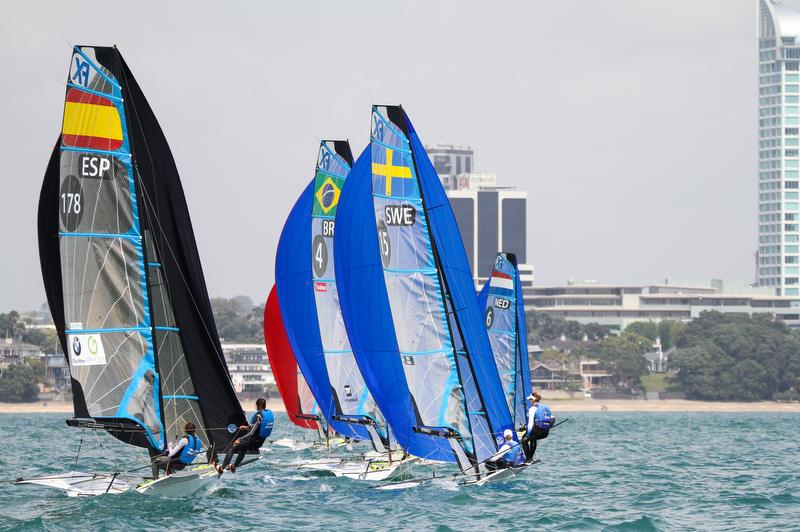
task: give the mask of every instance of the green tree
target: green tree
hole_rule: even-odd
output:
[[[628,332],[627,330],[618,336],[613,336],[594,343],[589,348],[589,353],[599,361],[602,367],[608,370],[612,375],[612,381],[618,385],[624,385],[634,388],[640,388],[640,378],[650,372],[648,364],[643,355],[648,350],[651,343],[649,339],[634,332]]]
[[[691,399],[739,401],[765,400],[784,396],[787,391],[800,389],[800,340],[794,332],[768,314],[756,314],[752,316],[711,312],[703,312],[701,316],[690,323],[677,335],[676,344],[679,349],[670,360],[670,367],[677,369],[675,381]]]
[[[36,400],[38,393],[37,381],[39,380],[36,369],[27,364],[21,363],[11,365],[4,370],[0,376],[0,401],[15,402],[30,402]]]
[[[224,298],[213,298],[211,302],[217,328],[218,334],[228,342],[245,343],[263,343],[264,339],[263,332],[263,305],[247,308],[246,305],[252,305],[250,299],[245,296],[237,296],[237,298],[230,299]]]

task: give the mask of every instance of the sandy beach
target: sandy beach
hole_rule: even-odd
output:
[[[574,400],[554,400],[546,401],[555,412],[598,412],[602,411],[615,412],[800,412],[800,403],[756,402],[749,403],[692,401],[686,400],[607,400],[578,399]],[[29,403],[0,403],[0,414],[57,413],[73,413],[72,402],[52,401]],[[267,407],[276,412],[286,412],[283,403],[278,399],[270,399]],[[243,405],[244,411],[253,411],[252,401],[244,401]]]

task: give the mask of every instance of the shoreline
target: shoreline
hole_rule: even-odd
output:
[[[545,396],[543,402],[551,407],[554,412],[700,412],[733,413],[783,412],[800,413],[800,403],[782,403],[769,401],[759,402],[715,402],[669,399],[670,400],[627,400],[559,399],[548,400]],[[27,414],[58,413],[71,414],[73,410],[72,401],[37,401],[30,403],[0,403],[0,414]],[[271,398],[268,402],[268,408],[275,412],[286,412],[281,399]],[[253,411],[252,399],[242,402],[243,409],[247,412]]]

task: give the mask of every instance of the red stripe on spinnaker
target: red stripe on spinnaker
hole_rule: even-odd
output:
[[[62,138],[64,145],[73,147],[86,148],[110,151],[118,150],[122,145],[122,140],[99,137],[80,135],[63,134]]]
[[[102,96],[74,88],[69,88],[66,97],[66,102],[80,103],[84,104],[95,105],[109,106],[113,107],[114,105],[111,100]]]
[[[301,411],[297,383],[297,376],[298,366],[286,333],[280,311],[276,288],[274,284],[267,299],[264,314],[264,330],[267,352],[273,374],[275,378],[279,392],[283,400],[287,415],[294,424],[303,428],[316,429],[318,424],[312,420],[301,419],[297,417]]]
[[[492,277],[496,277],[511,280],[513,279],[511,275],[505,273],[500,271],[494,270],[492,274]]]

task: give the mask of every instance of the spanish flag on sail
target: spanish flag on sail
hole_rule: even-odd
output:
[[[74,88],[70,88],[66,96],[62,134],[63,144],[67,146],[113,151],[119,149],[123,142],[123,133],[121,119],[116,107],[110,99]]]

